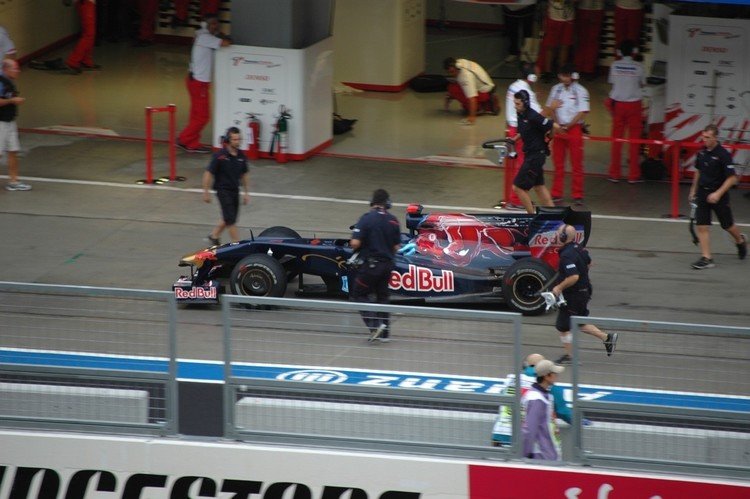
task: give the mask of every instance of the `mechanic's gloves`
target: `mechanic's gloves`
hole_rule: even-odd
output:
[[[409,242],[401,247],[397,252],[402,255],[406,256],[410,256],[415,254],[417,250],[417,246],[414,242]]]

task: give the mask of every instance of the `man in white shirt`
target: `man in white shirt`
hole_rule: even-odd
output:
[[[514,94],[521,90],[525,90],[529,95],[530,99],[530,106],[533,110],[542,113],[542,108],[532,87],[532,86],[538,79],[533,63],[522,63],[520,66],[520,78],[514,81],[508,88],[506,95],[505,115],[506,117],[506,137],[514,137],[518,135],[518,124],[517,115],[514,103]],[[516,174],[517,169],[523,164],[525,157],[523,151],[523,141],[519,136],[515,144],[515,150],[517,154],[516,160],[506,160],[506,178],[510,179],[508,182],[509,187]],[[523,209],[523,205],[514,190],[510,189],[510,198],[504,201],[502,199],[493,207],[496,209]]]
[[[200,139],[202,130],[209,121],[210,117],[210,89],[212,77],[215,51],[221,47],[229,46],[231,42],[228,38],[222,35],[218,17],[214,15],[207,15],[201,28],[197,30],[192,48],[190,68],[187,78],[187,86],[191,101],[189,121],[177,138],[177,145],[189,153],[208,153],[212,151],[211,147],[201,145]]]
[[[584,195],[583,138],[583,124],[586,116],[590,110],[590,99],[589,92],[573,78],[575,74],[575,68],[570,64],[566,64],[558,72],[559,83],[553,86],[546,102],[546,106],[554,113],[554,118],[561,128],[552,142],[552,156],[555,170],[551,193],[554,202],[561,202],[563,198],[565,170],[565,156],[569,151],[572,169],[572,196],[576,205],[583,205]]]
[[[616,139],[624,139],[626,127],[630,139],[641,139],[643,127],[642,104],[642,88],[645,84],[645,73],[641,64],[631,57],[638,52],[633,42],[626,40],[619,46],[623,58],[612,63],[610,67],[608,81],[612,86],[608,101],[608,107],[612,113],[612,137]],[[628,184],[642,183],[639,159],[640,144],[630,143]],[[621,177],[621,158],[622,142],[615,141],[612,145],[608,180],[614,183],[619,182]]]
[[[476,117],[478,113],[495,115],[499,114],[499,105],[498,98],[495,92],[495,85],[488,73],[478,63],[465,59],[457,59],[451,57],[444,59],[444,67],[449,77],[455,81],[449,82],[445,99],[445,108],[448,108],[451,100],[458,100],[467,114],[466,124],[474,124]]]

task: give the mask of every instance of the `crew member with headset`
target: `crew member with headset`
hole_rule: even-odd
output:
[[[610,67],[608,81],[612,86],[606,105],[612,114],[612,137],[616,139],[624,139],[626,127],[630,139],[640,139],[643,130],[642,103],[642,88],[645,84],[645,73],[641,64],[632,58],[637,54],[637,49],[631,41],[625,40],[619,48],[618,53],[622,58],[613,62]],[[640,143],[631,143],[629,150],[629,168],[628,183],[633,184],[642,182],[639,158]],[[612,146],[608,181],[618,184],[621,176],[621,158],[622,142],[615,141]]]
[[[591,298],[592,289],[588,272],[591,261],[590,254],[575,241],[577,232],[574,226],[564,224],[557,230],[557,243],[562,246],[559,251],[559,265],[558,270],[560,281],[551,290],[556,298],[562,294],[567,304],[560,305],[556,322],[556,328],[559,332],[565,353],[555,361],[559,364],[569,364],[572,360],[572,333],[570,333],[572,316],[589,316],[587,305]],[[604,344],[607,356],[611,356],[615,350],[618,333],[605,333],[593,324],[581,325],[580,330],[601,340]]]
[[[530,189],[534,188],[541,204],[549,207],[554,206],[549,192],[544,184],[543,167],[549,152],[548,143],[548,135],[553,129],[558,130],[560,126],[531,108],[530,95],[526,90],[520,90],[514,94],[514,107],[516,111],[518,123],[517,134],[511,140],[516,140],[520,137],[523,141],[524,160],[513,182],[513,189],[529,215],[534,213],[534,207],[529,194]]]
[[[498,98],[495,92],[495,84],[484,68],[475,62],[465,59],[457,59],[450,57],[444,60],[444,67],[449,77],[456,80],[448,84],[444,106],[447,110],[452,99],[458,100],[467,114],[467,118],[462,123],[472,125],[475,121],[477,113],[498,115],[500,110]]]
[[[506,131],[506,137],[515,137],[518,133],[518,121],[516,111],[514,105],[514,96],[519,90],[524,90],[529,94],[530,100],[530,107],[541,114],[542,108],[538,101],[536,94],[531,87],[538,79],[533,63],[525,62],[520,65],[520,77],[511,84],[506,92],[505,109],[505,113],[507,126]],[[504,203],[502,199],[493,207],[496,209],[506,209],[523,208],[515,192],[512,192],[509,200]],[[515,161],[516,168],[523,163],[525,157],[523,151],[523,141],[520,137],[515,144],[515,150],[517,154]],[[512,175],[515,173],[506,169],[507,175]]]
[[[400,248],[401,234],[399,221],[389,211],[391,204],[388,192],[383,189],[378,189],[373,192],[370,204],[371,209],[361,217],[354,227],[350,242],[352,249],[359,254],[359,259],[362,263],[357,270],[350,294],[351,300],[359,302],[371,302],[371,295],[375,295],[375,302],[383,304],[389,302],[389,290],[388,286],[396,252]],[[386,312],[371,312],[361,311],[361,315],[365,324],[370,330],[369,342],[379,341],[384,342],[390,341],[390,314]]]
[[[210,203],[209,187],[213,187],[220,205],[222,214],[222,219],[207,237],[208,241],[215,246],[220,244],[219,238],[225,227],[229,232],[232,241],[239,241],[239,236],[236,225],[239,210],[240,194],[239,189],[241,184],[244,192],[242,201],[246,206],[249,202],[248,179],[248,164],[246,156],[240,148],[241,142],[241,131],[236,127],[229,127],[222,138],[224,148],[213,154],[211,160],[204,173],[202,181],[204,202]]]

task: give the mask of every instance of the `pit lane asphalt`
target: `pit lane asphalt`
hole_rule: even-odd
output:
[[[31,192],[0,192],[0,214],[4,235],[0,247],[6,258],[1,280],[39,283],[168,290],[182,270],[176,265],[180,256],[205,246],[203,239],[218,218],[218,204],[201,202],[200,179],[208,156],[179,155],[179,173],[188,180],[164,186],[137,186],[134,181],[143,177],[142,142],[24,134],[22,142],[34,145],[21,161],[22,175],[35,187]],[[592,316],[739,326],[750,326],[748,275],[750,260],[739,261],[732,243],[716,225],[711,232],[717,267],[706,271],[693,271],[689,264],[700,255],[690,241],[686,221],[663,220],[660,215],[669,212],[669,184],[612,185],[603,178],[587,178],[587,206],[595,215],[589,248],[595,261],[591,272],[596,294],[591,304]],[[489,208],[499,196],[503,176],[498,169],[373,161],[319,156],[306,161],[282,164],[261,160],[251,168],[251,205],[242,208],[239,223],[244,236],[274,225],[286,225],[305,235],[349,237],[348,227],[365,211],[373,188],[386,187],[395,203],[393,211],[402,222],[406,203],[421,202],[429,210],[463,210],[471,212],[494,212]],[[188,358],[221,359],[220,316],[218,310],[180,310],[179,356]],[[540,350],[551,358],[561,351],[551,315],[524,318],[524,350]],[[735,190],[732,201],[737,222],[750,234],[750,201]],[[717,360],[715,346],[709,341],[689,345],[694,361],[707,366]],[[646,355],[621,339],[620,352]],[[735,348],[737,360],[750,360],[748,348]],[[687,186],[681,186],[681,206],[686,209]],[[157,168],[164,170],[164,153],[157,157]],[[498,376],[510,371],[509,366],[498,366]],[[288,297],[297,286],[290,285]],[[670,355],[680,356],[679,348]]]

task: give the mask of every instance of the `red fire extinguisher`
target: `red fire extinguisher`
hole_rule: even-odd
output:
[[[291,113],[282,105],[280,108],[280,114],[276,124],[269,152],[270,156],[276,155],[276,159],[278,163],[286,163],[287,159],[288,141],[288,120],[291,119]]]
[[[259,158],[260,123],[257,117],[253,114],[248,114],[249,119],[248,124],[249,129],[248,132],[248,140],[247,157],[254,160]]]

